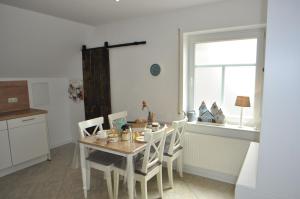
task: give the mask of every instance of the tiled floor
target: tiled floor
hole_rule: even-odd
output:
[[[72,159],[74,146],[72,143],[52,150],[52,161],[39,164],[4,177],[0,178],[0,199],[83,199],[82,185],[80,169],[74,169],[70,167]],[[164,184],[164,199],[234,199],[234,186],[232,185],[203,178],[187,174],[184,175],[184,178],[180,178],[175,174],[174,189],[168,189],[167,173],[164,169],[164,176],[163,180]],[[91,185],[91,189],[88,193],[88,199],[107,199],[108,197],[106,183],[101,172],[97,171],[92,171]],[[148,183],[149,199],[158,198],[158,195],[156,183],[156,177]],[[125,186],[121,183],[119,198],[128,198]],[[137,190],[138,198],[140,198],[140,194],[139,183]]]

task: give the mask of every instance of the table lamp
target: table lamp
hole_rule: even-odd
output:
[[[243,109],[245,107],[250,107],[250,98],[247,96],[237,96],[235,103],[235,106],[237,106],[241,107],[240,120],[240,126],[239,126],[241,129],[242,125]]]

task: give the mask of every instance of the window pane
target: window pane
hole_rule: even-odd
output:
[[[255,82],[256,66],[244,66],[238,67],[234,67],[226,67],[225,70],[224,94],[224,101],[223,106],[225,115],[231,117],[235,117],[240,118],[240,107],[236,107],[235,105],[236,96],[249,96],[250,98],[251,108],[244,108],[243,118],[253,119],[254,108],[255,86]]]
[[[224,41],[204,43],[199,43],[195,45],[195,65],[219,65],[242,64],[256,64],[257,39],[244,39],[242,40],[238,40]]]
[[[205,100],[207,107],[209,110],[213,102],[215,102],[215,101],[220,104],[221,100],[222,80],[222,67],[197,67],[196,69],[195,67],[194,92],[194,109],[197,111],[203,100],[204,102]]]

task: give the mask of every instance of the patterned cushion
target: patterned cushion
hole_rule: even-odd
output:
[[[123,158],[119,160],[121,161],[115,162],[114,166],[120,169],[126,170],[127,163],[127,159],[125,157],[121,157]],[[136,157],[135,155],[133,159],[134,163],[134,168],[140,167],[137,165],[140,165],[143,160],[144,155],[139,153],[138,155],[137,153]]]
[[[148,168],[147,172],[149,173],[150,172],[157,167],[163,164],[160,163],[162,162],[158,162],[152,166],[149,168]],[[140,167],[135,169],[135,173],[146,176],[148,174],[141,171],[142,167]]]
[[[164,153],[167,153],[169,149],[170,145],[170,144],[172,137],[173,134],[170,134],[166,137],[164,149]]]
[[[125,118],[121,118],[114,120],[112,123],[114,128],[116,128],[120,133],[122,130],[122,126],[126,124],[127,123]]]
[[[144,173],[140,170],[142,170],[143,158],[144,156],[142,154],[138,154],[138,155],[134,157],[134,165],[135,173],[143,175],[147,175],[147,173]],[[116,167],[123,170],[126,170],[127,163],[126,158],[122,158],[122,160],[115,162],[114,165]],[[161,162],[158,162],[149,168],[148,169],[148,173],[154,169],[158,166],[161,165]]]
[[[164,156],[172,157],[175,153],[183,149],[183,148],[184,147],[180,146],[178,148],[173,151],[173,155],[168,154],[168,150],[164,150]],[[168,146],[168,148],[169,148],[169,147]]]
[[[122,158],[121,156],[115,155],[113,154],[100,151],[94,151],[89,154],[89,155],[86,159],[89,161],[93,162],[107,166],[111,165],[116,162],[121,160]]]

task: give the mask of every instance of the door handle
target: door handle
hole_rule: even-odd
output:
[[[35,119],[36,118],[29,118],[31,119],[27,119],[21,120],[24,122],[31,121]]]

